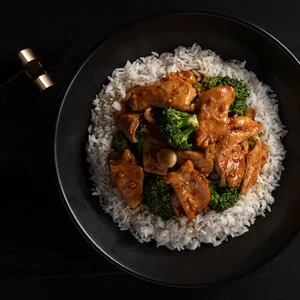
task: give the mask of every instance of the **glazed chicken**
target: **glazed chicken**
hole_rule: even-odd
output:
[[[158,160],[158,156],[161,149],[162,148],[159,142],[156,142],[153,138],[147,137],[144,142],[143,147],[143,163],[145,172],[153,174],[162,175],[166,175],[168,170],[168,168],[159,164]]]
[[[189,111],[193,109],[191,103],[194,99],[196,95],[196,91],[189,81],[176,75],[176,79],[171,78],[171,79],[149,85],[138,85],[132,88],[132,89],[128,94],[126,98],[129,102],[130,106],[133,111],[143,111],[150,106],[159,107],[163,107],[170,106],[176,109],[184,111]]]
[[[235,97],[234,89],[230,86],[221,86],[209,90],[202,93],[196,101],[195,111],[198,115],[199,128],[196,134],[196,144],[201,148],[205,149],[208,145],[213,144],[218,142],[227,131],[229,122],[228,113],[229,108]]]
[[[116,127],[122,132],[124,133],[126,137],[131,141],[129,142],[135,143],[137,142],[135,134],[138,127],[140,123],[139,118],[140,120],[140,114],[127,114],[123,112],[118,112],[114,115]]]
[[[117,187],[121,194],[127,201],[128,205],[133,208],[138,206],[141,202],[143,197],[143,187],[144,173],[142,168],[137,165],[134,155],[127,149],[123,153],[121,157],[117,154],[113,154],[109,157],[110,177],[112,184]]]
[[[216,169],[220,176],[220,186],[224,188],[227,184],[230,187],[234,187],[239,186],[243,178],[245,170],[245,155],[248,151],[248,142],[246,141],[240,144],[236,143],[234,138],[230,134],[221,140],[216,149],[215,162]]]
[[[210,192],[209,187],[208,180],[195,169],[193,163],[189,160],[179,167],[178,172],[172,172],[165,176],[164,179],[166,183],[172,185],[173,188],[186,214],[190,219],[194,219],[198,215],[200,211],[204,210],[207,206],[210,200]]]
[[[183,72],[169,73],[165,78],[166,81],[171,80],[183,80],[191,84],[192,85],[194,85],[197,81],[195,74],[191,71],[181,71]]]
[[[177,163],[181,165],[182,164],[186,162],[188,160],[192,161],[192,162],[197,170],[201,173],[205,175],[207,175],[211,173],[213,169],[214,164],[213,163],[214,147],[215,146],[211,145],[210,146],[206,148],[205,152],[195,151],[176,151],[177,159]]]
[[[258,176],[261,172],[261,171],[267,160],[268,156],[269,150],[267,145],[260,141],[256,141],[254,148],[247,154],[245,158],[246,160],[246,169],[242,184],[240,193],[242,194],[246,194],[249,189],[256,183]]]
[[[258,134],[262,131],[262,128],[260,124],[246,116],[235,116],[230,119],[230,123],[229,126],[230,130],[229,134],[234,135],[237,143],[240,143],[244,141],[249,139],[251,137]]]
[[[228,132],[223,137],[216,147],[215,156],[215,167],[221,178],[220,186],[224,187],[228,184],[229,187],[234,187],[239,186],[243,178],[245,171],[246,164],[245,163],[245,156],[248,152],[248,139],[253,136],[261,132],[262,128],[257,122],[250,119],[250,118],[243,116],[245,117],[235,117],[231,118]]]
[[[185,213],[179,199],[178,198],[174,193],[171,197],[171,202],[172,208],[173,210],[176,215],[176,216],[180,216],[185,214]]]

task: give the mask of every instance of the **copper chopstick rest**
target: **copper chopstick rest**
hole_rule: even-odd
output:
[[[44,91],[46,89],[54,85],[54,83],[49,75],[44,69],[38,59],[34,54],[31,48],[27,48],[20,51],[17,56],[24,68],[25,72],[29,77],[38,87],[40,91]]]
[[[53,46],[47,48],[43,54],[37,58],[36,57],[33,52],[30,48],[21,50],[16,57],[20,60],[23,67],[17,72],[9,77],[3,82],[0,83],[0,115],[4,113],[10,106],[14,102],[23,94],[26,88],[22,88],[21,91],[16,91],[18,95],[15,95],[6,97],[6,91],[4,91],[11,83],[19,79],[22,75],[28,76],[31,80],[31,82],[35,82],[35,85],[42,91],[50,87],[54,84],[49,74],[43,70],[42,64],[49,64],[50,59],[56,56],[58,56],[68,47],[76,40],[70,36],[61,40]],[[8,98],[8,101],[3,100]],[[34,63],[30,62],[34,60]],[[23,66],[26,65],[26,68]]]

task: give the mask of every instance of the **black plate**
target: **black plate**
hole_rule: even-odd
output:
[[[299,62],[281,43],[264,31],[248,23],[222,16],[203,13],[182,13],[156,17],[128,27],[109,38],[89,57],[75,76],[66,94],[59,113],[56,131],[55,154],[57,173],[67,209],[81,231],[98,250],[118,266],[133,274],[158,283],[180,286],[198,286],[231,280],[257,268],[271,259],[283,248],[299,228],[300,194],[299,174],[300,166],[300,106],[299,93],[300,71]],[[247,233],[217,247],[204,246],[194,251],[171,251],[163,247],[157,248],[154,243],[141,244],[131,236],[130,232],[121,232],[108,216],[101,209],[96,198],[92,197],[87,168],[85,148],[90,115],[91,103],[101,86],[114,69],[123,66],[127,60],[132,61],[140,57],[149,55],[151,51],[161,52],[170,51],[180,45],[189,46],[196,42],[203,47],[214,50],[225,59],[233,58],[247,62],[247,68],[256,73],[261,81],[272,86],[280,98],[280,116],[289,131],[284,143],[288,153],[284,163],[285,169],[278,188],[273,194],[276,200],[271,213],[267,213],[265,218],[260,217]]]

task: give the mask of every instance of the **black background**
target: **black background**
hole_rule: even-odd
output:
[[[92,294],[98,297],[112,297],[118,290],[125,296],[144,298],[189,297],[199,297],[206,299],[299,299],[300,233],[281,254],[270,263],[254,273],[233,282],[214,287],[209,287],[193,290],[187,290],[164,287],[143,281],[121,271],[95,252],[76,229],[64,208],[58,191],[53,160],[53,143],[55,122],[59,106],[68,82],[89,52],[106,37],[125,25],[152,15],[177,11],[204,11],[220,13],[240,18],[258,25],[272,34],[282,42],[300,59],[300,1],[273,1],[269,0],[237,1],[144,1],[100,2],[94,4],[84,1],[77,5],[73,2],[23,4],[15,2],[1,9],[0,28],[1,35],[0,76],[1,82],[21,68],[16,58],[17,52],[26,47],[31,47],[38,56],[43,55],[47,49],[71,35],[76,40],[66,49],[49,58],[44,65],[57,83],[53,89],[41,93],[23,76],[5,89],[0,90],[0,110],[7,104],[15,100],[0,116],[0,135],[1,139],[0,156],[0,287],[4,289],[9,288],[9,294],[1,295],[1,299],[15,299],[16,294],[37,296],[41,299],[48,299],[55,295],[81,296],[88,300]]]

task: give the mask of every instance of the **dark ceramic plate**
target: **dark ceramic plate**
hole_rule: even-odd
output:
[[[300,71],[299,62],[282,44],[266,32],[251,24],[227,17],[203,13],[182,13],[156,17],[131,26],[115,34],[108,39],[88,58],[75,76],[64,98],[58,118],[55,143],[55,156],[57,173],[67,209],[81,231],[97,250],[112,262],[130,273],[154,282],[178,286],[201,286],[231,280],[256,269],[272,259],[282,250],[298,230],[300,225],[300,187],[298,174],[300,169],[300,106],[299,93]],[[132,237],[129,232],[120,231],[110,218],[101,209],[96,198],[91,196],[85,149],[92,101],[107,77],[116,68],[123,66],[127,60],[133,61],[140,57],[149,55],[152,51],[161,52],[170,51],[180,45],[189,46],[196,42],[204,48],[212,49],[225,59],[247,60],[247,68],[257,74],[259,80],[273,87],[280,100],[280,117],[290,132],[283,141],[288,153],[284,163],[285,170],[280,181],[280,185],[273,194],[276,200],[271,213],[267,213],[265,218],[259,217],[248,233],[216,247],[204,246],[194,251],[171,251],[163,247],[157,248],[154,243],[140,243]]]

